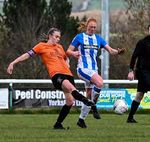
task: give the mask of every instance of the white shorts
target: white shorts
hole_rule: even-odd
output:
[[[93,88],[94,84],[91,83],[91,77],[96,73],[98,72],[96,70],[92,70],[85,68],[78,68],[77,71],[77,73],[80,79],[84,80],[86,82],[85,85],[86,88]]]

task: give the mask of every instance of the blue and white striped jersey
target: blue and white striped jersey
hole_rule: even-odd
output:
[[[88,35],[85,33],[81,33],[77,35],[76,36],[73,40],[71,44],[73,46],[77,48],[81,55],[79,59],[78,60],[78,66],[76,67],[81,68],[87,68],[93,70],[98,70],[96,58],[97,57],[98,49],[100,49],[100,47],[105,47],[107,44],[105,40],[101,38],[98,34],[93,34],[92,36]]]

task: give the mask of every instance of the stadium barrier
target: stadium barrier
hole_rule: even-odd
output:
[[[43,84],[50,83],[51,85],[52,81],[49,79],[46,80],[42,79],[0,79],[0,84],[9,84],[9,96],[8,94],[9,98],[9,109],[12,110],[13,104],[13,99],[12,101],[13,97],[13,84],[23,83],[24,84]],[[103,83],[106,84],[137,84],[138,81],[136,80],[131,81],[127,80],[104,80]],[[79,79],[76,79],[75,82],[76,84],[80,84],[85,83],[85,82]],[[107,108],[109,106],[108,104]]]
[[[38,84],[45,83],[51,83],[53,82],[49,79],[44,80],[46,79],[0,79],[0,83],[10,84],[21,83],[40,83]],[[103,80],[104,84],[137,84],[138,81],[136,80],[131,81],[127,80],[104,80],[104,82]],[[85,82],[79,79],[75,79],[75,83],[83,83]]]

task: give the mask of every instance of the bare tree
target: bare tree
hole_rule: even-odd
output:
[[[118,15],[111,15],[111,36],[110,43],[112,47],[119,48],[126,48],[126,53],[121,57],[115,57],[111,56],[110,59],[111,60],[110,65],[110,77],[113,78],[117,79],[120,78],[126,79],[126,78],[128,71],[130,60],[132,53],[138,40],[144,36],[146,29],[147,31],[147,26],[150,22],[150,12],[149,7],[150,9],[150,4],[149,0],[124,0],[126,5],[126,11],[121,11],[116,14]]]
[[[47,0],[14,0],[16,1],[9,0],[5,0],[4,2],[3,13],[3,21],[6,27],[9,31],[7,37],[9,38],[3,40],[5,41],[2,45],[6,48],[2,50],[7,54],[1,56],[5,57],[6,58],[2,58],[1,62],[3,63],[2,67],[2,71],[0,72],[1,76],[1,78],[7,78],[9,77],[6,72],[6,69],[10,61],[11,61],[25,52],[26,52],[32,48],[33,48],[33,46],[39,42],[39,38],[42,33],[47,33],[49,29],[50,28],[54,26],[60,28],[63,34],[63,36],[65,32],[68,38],[71,33],[73,37],[78,25],[76,20],[72,17],[70,17],[71,9],[71,4],[66,0],[50,0],[49,6],[46,1]],[[39,57],[35,57],[35,59],[31,61],[30,62],[30,58],[28,61],[19,63],[19,65],[16,65],[15,72],[11,77],[14,78],[48,78],[48,76],[47,72],[41,62]],[[4,59],[7,58],[7,60]],[[63,38],[64,40],[64,35]],[[64,43],[66,42],[65,40]]]
[[[127,8],[127,12],[129,15],[129,20],[134,20],[136,23],[136,27],[139,28],[140,32],[146,31],[145,30],[145,29],[150,21],[150,1],[148,0],[123,0],[125,1],[127,5],[126,4]]]

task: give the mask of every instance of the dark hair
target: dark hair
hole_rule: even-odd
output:
[[[60,30],[56,28],[50,28],[47,34],[43,33],[40,35],[39,40],[41,42],[47,42],[48,40],[49,35],[53,35],[53,34],[55,31],[60,32]]]

